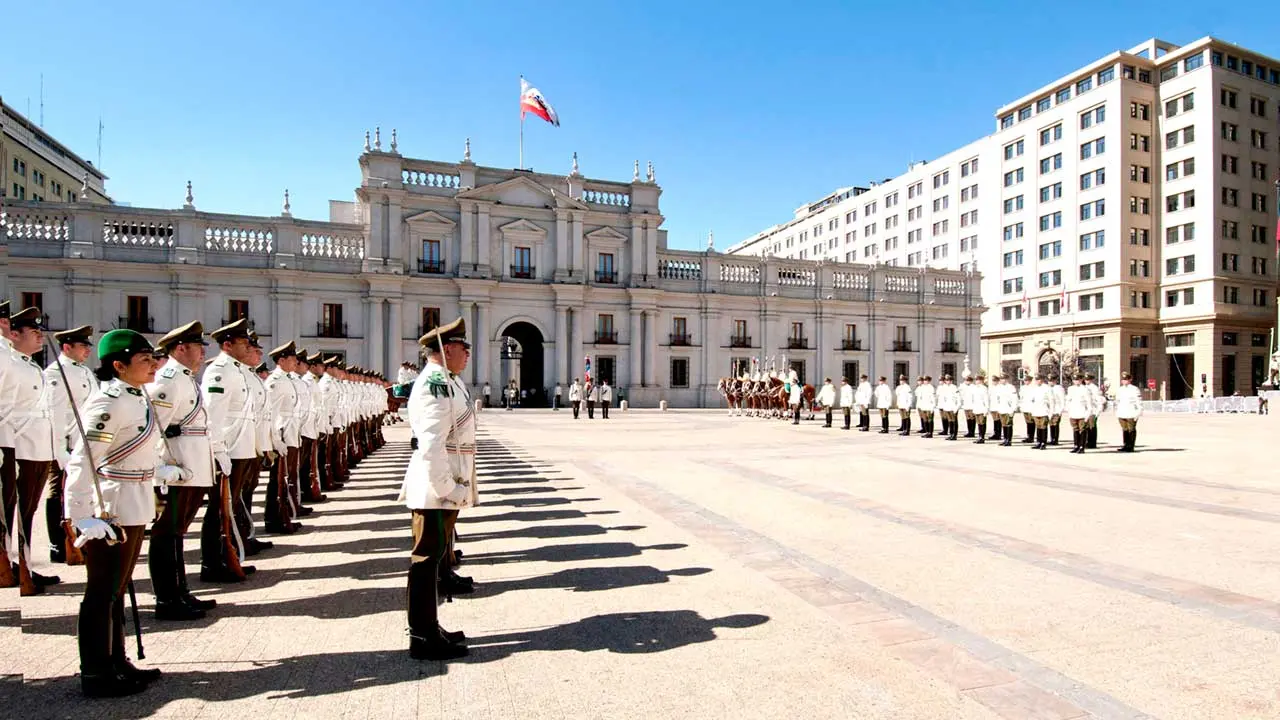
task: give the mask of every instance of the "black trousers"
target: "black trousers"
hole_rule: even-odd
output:
[[[45,502],[45,517],[51,556],[59,556],[65,553],[66,537],[65,525],[63,525],[65,472],[54,462],[50,467],[48,482],[48,495]]]
[[[167,492],[167,501],[163,510],[151,529],[148,556],[148,563],[155,596],[158,603],[178,602],[187,587],[182,547],[183,537],[209,493],[210,488],[198,487],[170,487]]]
[[[82,549],[85,559],[87,578],[79,613],[77,633],[82,676],[101,676],[113,673],[113,660],[124,659],[124,640],[123,613],[124,595],[142,547],[144,526],[123,527],[125,537],[123,542],[110,545],[104,540],[90,540]]]
[[[587,400],[586,402],[588,414],[588,419],[594,419],[594,415],[595,401]]]
[[[571,402],[572,406],[573,415],[574,419],[578,419],[580,410],[581,402],[580,400],[575,400]]]
[[[602,418],[608,420],[611,401],[601,401]]]
[[[433,643],[440,642],[438,614],[439,599],[438,582],[442,564],[448,545],[445,510],[413,510],[411,521],[413,544],[408,578],[407,605],[408,620],[411,636]]]

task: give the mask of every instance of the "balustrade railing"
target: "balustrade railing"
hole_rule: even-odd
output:
[[[587,188],[582,191],[582,199],[586,202],[595,204],[619,207],[630,207],[631,198],[629,194],[621,192],[609,191]]]
[[[103,221],[103,243],[108,244],[148,247],[173,247],[175,228],[171,221],[139,219],[118,219],[108,218]]]
[[[617,331],[604,331],[596,330],[594,344],[618,344],[618,335]]]
[[[456,174],[433,171],[427,171],[406,169],[402,171],[402,183],[407,186],[425,188],[452,189],[460,189],[460,176]]]
[[[223,224],[207,226],[204,231],[205,250],[246,254],[268,254],[272,252],[275,233],[269,228]]]
[[[674,280],[700,280],[702,276],[702,267],[698,261],[662,259],[659,262],[659,278]]]
[[[304,256],[313,257],[343,259],[362,259],[364,255],[364,241],[362,237],[351,235],[340,235],[324,233],[303,233],[300,240],[300,253]]]
[[[70,216],[62,212],[15,208],[11,207],[4,212],[0,212],[0,233],[9,241],[31,240],[38,241],[64,241],[70,238]]]

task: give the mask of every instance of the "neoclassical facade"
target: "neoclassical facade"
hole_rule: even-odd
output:
[[[375,145],[359,157],[362,180],[354,202],[332,202],[329,223],[292,218],[287,201],[280,217],[259,217],[210,213],[197,209],[190,193],[183,209],[146,209],[97,204],[9,202],[4,209],[0,269],[0,293],[17,304],[39,303],[55,329],[90,323],[99,329],[133,327],[155,337],[179,323],[199,318],[209,329],[239,316],[249,316],[266,344],[296,339],[304,348],[338,354],[393,377],[401,361],[418,361],[416,340],[430,325],[462,315],[475,345],[468,378],[477,389],[489,383],[494,392],[511,379],[535,396],[582,375],[589,356],[595,378],[607,378],[635,406],[715,407],[718,379],[757,358],[795,366],[809,383],[844,374],[937,374],[979,364],[980,277],[957,271],[787,260],[668,249],[652,165],[642,180],[638,163],[630,182],[592,180],[579,174],[576,157],[568,176],[486,167],[471,162],[469,145],[461,163],[414,160]]]

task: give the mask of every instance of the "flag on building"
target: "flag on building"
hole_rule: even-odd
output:
[[[1061,312],[1066,313],[1070,313],[1069,297],[1064,282],[1060,296],[1060,302]]]
[[[531,85],[521,76],[521,95],[520,100],[521,120],[527,112],[536,115],[554,126],[559,127],[560,123],[556,111],[546,100],[538,89]]]
[[[591,383],[591,377],[592,367],[591,358],[589,355],[584,358],[584,374],[586,383]]]
[[[1030,310],[1031,306],[1030,304],[1030,300],[1025,289],[1024,288],[1024,292],[1021,305],[1022,305],[1024,316],[1030,317]]]

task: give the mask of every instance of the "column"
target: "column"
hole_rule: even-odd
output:
[[[646,256],[646,268],[645,272],[649,275],[650,281],[656,283],[658,272],[658,264],[657,255],[658,237],[656,223],[652,223],[646,229],[646,240],[645,244]]]
[[[475,385],[482,388],[485,383],[490,381],[491,374],[490,361],[490,354],[491,344],[489,336],[489,303],[480,301],[477,305],[477,317],[473,345],[476,351],[474,360],[478,373]]]
[[[632,220],[630,250],[630,263],[629,274],[637,276],[642,275],[644,271],[643,238],[643,221],[633,217]]]
[[[389,260],[399,262],[407,266],[411,259],[403,244],[402,232],[404,224],[402,217],[402,210],[398,199],[394,199],[389,202],[387,217],[387,221],[389,233],[389,250],[387,256]]]
[[[487,205],[481,205],[479,208],[479,216],[477,226],[477,257],[476,261],[480,268],[488,268],[490,261],[490,249],[491,242],[489,209]]]
[[[555,349],[555,360],[553,364],[552,388],[557,383],[570,384],[571,378],[568,354],[569,350],[569,340],[567,336],[567,308],[557,305],[555,309],[554,345]]]
[[[656,386],[655,350],[657,342],[657,320],[658,314],[656,310],[646,310],[645,315],[645,324],[648,328],[643,348],[644,356],[644,370],[645,386]]]
[[[383,258],[386,229],[385,215],[383,211],[384,197],[370,195],[369,200],[369,215],[370,227],[365,250],[365,258]]]
[[[392,298],[387,300],[390,307],[389,312],[388,333],[389,350],[387,362],[387,367],[383,369],[388,378],[394,378],[403,360],[402,300],[398,298]]]
[[[572,215],[572,226],[573,254],[571,260],[571,267],[585,278],[585,273],[583,261],[583,247],[582,216],[580,212],[574,212]]]
[[[630,309],[630,328],[628,340],[629,346],[629,368],[630,386],[643,386],[644,378],[641,371],[642,367],[641,349],[643,348],[641,316],[642,311],[638,309]]]
[[[583,335],[582,308],[572,308],[572,350],[568,362],[569,371],[568,377],[580,377],[580,363],[584,356]]]
[[[562,210],[556,210],[556,229],[555,233],[556,253],[556,265],[553,277],[560,278],[566,274],[569,266],[569,255],[571,247],[571,240],[568,234],[568,223],[567,212]]]
[[[463,272],[463,263],[469,263],[471,258],[469,247],[475,234],[474,209],[471,204],[464,203],[461,207],[461,216],[460,235],[457,242],[457,248],[452,259],[458,263],[457,272]],[[447,267],[452,263],[446,263]]]
[[[381,298],[371,298],[364,298],[366,309],[366,325],[367,331],[365,335],[366,358],[363,365],[367,368],[377,368],[383,363],[383,302]]]
[[[472,311],[474,303],[470,301],[459,301],[459,316],[463,318],[468,330],[468,338],[472,343],[474,348],[478,339],[474,331],[474,319]],[[476,381],[478,376],[477,363],[474,362],[475,358],[474,357],[468,367],[469,372],[464,374],[469,377],[469,381],[473,388],[477,385]],[[442,317],[442,323],[446,320]]]

